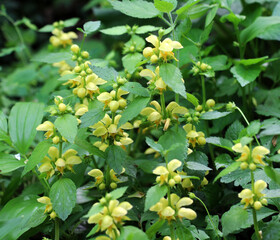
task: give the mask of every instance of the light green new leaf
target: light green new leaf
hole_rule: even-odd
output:
[[[65,60],[71,60],[72,54],[67,52],[56,52],[58,53],[53,53],[43,54],[42,56],[42,54],[32,58],[31,61],[47,63],[54,63],[59,62]]]
[[[167,186],[163,185],[162,186],[156,185],[152,187],[148,190],[146,197],[145,204],[145,211],[146,211],[152,206],[156,204],[161,198],[165,196],[168,190]]]
[[[149,240],[149,239],[145,233],[140,229],[136,227],[132,226],[126,226],[122,228],[122,231],[119,237],[118,236],[118,240]]]
[[[0,129],[4,131],[6,134],[8,130],[7,119],[5,115],[1,110],[0,113]]]
[[[63,221],[67,219],[67,218],[71,213],[76,203],[76,187],[74,183],[71,179],[67,178],[61,178],[52,185],[49,196],[51,200],[52,204],[54,210],[57,214]]]
[[[28,172],[34,168],[46,155],[48,151],[52,144],[53,143],[49,140],[45,140],[45,141],[40,142],[33,151],[25,167],[23,173],[22,171],[22,176],[23,176]]]
[[[184,82],[182,80],[182,76],[181,72],[175,65],[167,63],[163,64],[162,64],[160,68],[160,76],[161,76],[163,81],[176,93],[180,94],[182,97],[186,99],[187,97],[186,93],[185,88]]]
[[[91,126],[95,124],[104,118],[105,114],[104,110],[103,112],[103,108],[101,105],[99,108],[99,106],[96,108],[94,108],[85,113],[81,118],[81,128],[87,127]]]
[[[177,4],[177,0],[154,0],[154,4],[157,9],[162,12],[167,13],[171,12],[176,8]]]
[[[122,62],[125,69],[131,74],[133,74],[136,69],[137,69],[137,65],[141,62],[142,58],[142,54],[141,54],[137,52],[135,53],[130,53],[126,55],[122,58]]]
[[[187,100],[191,103],[196,107],[198,104],[199,106],[199,100],[193,95],[189,93],[187,93]]]
[[[141,0],[137,0],[129,1],[130,0],[116,1],[110,0],[109,2],[111,3],[114,9],[119,11],[129,16],[137,18],[142,18],[144,19],[149,18],[153,18],[161,14],[159,10],[155,8],[154,4],[146,1]]]
[[[128,187],[127,186],[125,187],[121,187],[116,189],[111,192],[110,193],[112,198],[114,199],[118,199],[122,197],[126,191]]]
[[[187,161],[189,162],[186,162],[187,169],[188,168],[192,170],[207,171],[212,170],[212,169],[202,164],[195,162],[191,161]]]
[[[77,128],[78,122],[75,116],[69,114],[65,114],[65,115],[58,117],[54,123],[55,126],[63,137],[65,137],[70,143],[74,143],[75,138],[77,134]]]
[[[232,152],[233,152],[232,147],[233,145],[231,141],[227,139],[218,137],[208,137],[207,139],[206,137],[206,142],[214,145],[217,146],[224,148]]]
[[[156,27],[152,25],[143,25],[145,26],[141,26],[137,28],[135,33],[138,34],[144,34],[149,32],[153,32],[159,30],[160,28],[161,27]]]
[[[280,185],[280,173],[278,168],[277,170],[269,166],[265,166],[264,169],[265,172],[267,176],[271,179],[276,183],[279,185]]]
[[[220,178],[234,171],[239,168],[239,167],[241,163],[242,162],[234,162],[226,168],[221,171],[216,177],[213,182],[214,183]]]
[[[100,26],[101,22],[99,21],[88,21],[90,22],[86,22],[83,26],[84,33],[88,35],[96,31]]]
[[[126,26],[118,26],[110,28],[100,30],[100,32],[101,32],[107,35],[113,35],[115,36],[124,34],[128,31],[127,30]]]
[[[40,124],[43,117],[43,112],[44,104],[40,103],[33,103],[17,103],[12,109],[9,118],[9,133],[12,141],[15,146],[20,153],[25,154],[28,150],[33,141],[36,134],[36,127]]]
[[[230,114],[232,112],[224,112],[212,111],[208,111],[210,112],[203,113],[200,117],[200,119],[206,120],[210,120],[217,119],[224,117]]]
[[[243,59],[239,61],[239,63],[244,65],[247,66],[261,63],[265,61],[267,58],[268,60],[268,56],[264,56],[264,57],[249,59]]]
[[[2,174],[6,173],[11,172],[21,167],[25,166],[24,162],[21,160],[16,159],[14,155],[12,155],[4,153],[0,153],[0,174]]]
[[[149,239],[153,239],[158,231],[159,231],[162,226],[165,222],[165,220],[164,219],[160,219],[157,221],[151,226],[147,229],[146,233],[149,238]]]
[[[123,90],[128,91],[128,92],[136,95],[136,96],[149,97],[150,97],[150,95],[149,91],[140,84],[141,83],[135,82],[129,82],[125,83],[123,86],[119,87]]]
[[[120,147],[115,145],[110,145],[106,150],[105,155],[106,153],[106,157],[107,163],[111,169],[112,169],[117,173],[121,173],[121,172],[123,168],[123,162],[127,161],[126,160],[127,155],[125,151]]]
[[[98,213],[105,207],[98,202],[94,204],[89,211],[84,217],[86,218],[90,218],[89,217]]]
[[[161,153],[162,151],[163,153],[164,148],[158,143],[157,143],[152,139],[148,137],[146,137],[146,142],[148,145],[149,146],[155,150],[156,151]]]
[[[72,19],[68,19],[64,21],[64,26],[67,27],[72,27],[72,26],[76,25],[76,24],[79,20],[79,18],[70,18]]]
[[[206,17],[205,23],[205,27],[206,27],[212,22],[215,17],[219,7],[217,4],[214,4],[212,8],[209,12]]]

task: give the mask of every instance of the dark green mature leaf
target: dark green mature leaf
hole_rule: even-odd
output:
[[[212,170],[211,168],[207,167],[207,166],[196,162],[188,161],[186,164],[187,168],[194,170],[196,170],[203,171]]]
[[[274,106],[270,106],[268,107],[265,105],[258,105],[256,111],[259,114],[265,116],[271,116],[275,117],[280,118],[280,109]],[[268,128],[267,130],[269,130]]]
[[[149,238],[147,236],[143,231],[136,227],[132,226],[126,226],[122,228],[122,230],[121,235],[117,238],[120,240],[149,240]]]
[[[135,160],[135,164],[141,169],[145,172],[151,174],[156,167],[157,167],[159,163],[155,161],[151,160],[139,159],[140,160]]]
[[[228,59],[229,58],[225,55],[220,55],[216,56],[213,56],[202,59],[204,60],[202,61],[208,64],[212,67],[214,71],[222,71],[228,69],[230,66],[230,64],[226,64]]]
[[[206,142],[214,145],[217,146],[224,148],[232,152],[233,152],[232,147],[233,145],[231,141],[227,139],[216,137],[208,137],[207,139],[206,137]]]
[[[84,149],[90,153],[100,157],[103,158],[105,158],[105,156],[104,152],[100,150],[92,144],[85,140],[77,137],[75,139],[75,144],[83,149]]]
[[[279,185],[280,185],[280,172],[275,169],[269,166],[265,166],[264,169],[265,172],[267,176],[271,179],[276,183]]]
[[[231,141],[235,140],[239,138],[239,134],[244,128],[244,127],[240,122],[240,121],[236,120],[238,121],[233,122],[228,128],[225,135],[226,139],[231,140]]]
[[[100,67],[90,66],[90,67],[96,75],[97,75],[101,78],[107,81],[113,81],[117,78],[118,74],[116,70],[113,68],[104,67]]]
[[[99,21],[89,21],[87,22],[83,25],[83,27],[84,33],[88,35],[96,31],[100,26],[101,22]]]
[[[11,200],[4,206],[0,212],[0,230],[1,234],[0,238],[4,240],[5,239],[9,240],[15,239],[19,239],[20,236],[31,228],[39,225],[45,220],[47,216],[44,212],[45,208],[45,205],[38,202],[37,201],[38,196],[32,195],[30,196],[22,196],[15,198]]]
[[[186,93],[185,88],[184,82],[182,80],[182,76],[181,72],[175,65],[167,63],[163,64],[162,64],[160,68],[160,75],[165,83],[176,93],[180,94],[182,97],[186,99],[187,97]]]
[[[279,232],[280,226],[280,222],[269,222],[265,228],[264,229],[262,233],[262,238],[263,240],[280,239],[280,230]],[[280,7],[280,4],[279,5]]]
[[[142,54],[141,54],[137,52],[134,53],[130,53],[126,55],[122,58],[123,65],[126,70],[131,74],[135,73],[134,72],[137,68],[137,64],[139,64],[139,61],[140,63],[143,57]]]
[[[239,167],[241,163],[242,162],[233,162],[233,163],[219,173],[215,178],[213,182],[214,183],[220,178],[234,171],[239,168]]]
[[[176,8],[177,4],[177,1],[175,0],[154,0],[154,4],[157,9],[162,12],[168,13],[172,11]]]
[[[108,35],[113,35],[115,36],[124,34],[128,31],[127,30],[126,26],[118,26],[110,28],[100,30],[100,32],[101,32]]]
[[[158,152],[161,152],[159,153],[163,152],[164,148],[158,143],[157,143],[152,139],[148,137],[146,137],[146,143],[152,148]]]
[[[222,218],[221,219],[222,227],[224,236],[228,236],[227,235],[243,228],[243,225],[247,222],[248,218],[248,212],[241,206],[239,206],[235,205],[231,207],[230,210],[223,214]]]
[[[116,189],[111,192],[110,193],[112,198],[114,199],[118,199],[122,197],[126,191],[128,187],[127,186],[125,187],[121,187]]]
[[[4,131],[6,134],[8,130],[8,128],[7,119],[3,112],[1,110],[0,113],[0,129]]]
[[[120,88],[131,93],[137,95],[135,96],[150,97],[150,95],[149,91],[140,84],[141,83],[135,82],[128,82],[126,83],[122,86]]]
[[[217,119],[224,117],[230,114],[232,112],[224,112],[212,111],[208,111],[210,112],[203,113],[200,117],[200,119],[206,120],[210,120]]]
[[[46,155],[48,151],[52,144],[53,143],[49,140],[45,140],[45,141],[40,142],[33,151],[25,167],[23,173],[22,171],[22,176],[23,176],[28,172],[34,168]]]
[[[24,167],[25,165],[23,161],[19,161],[19,160],[15,158],[15,156],[8,154],[4,153],[0,153],[0,174],[2,174],[6,173],[11,172],[21,167]]]
[[[148,97],[136,97],[128,106],[123,112],[121,115],[123,116],[120,119],[118,126],[120,126],[131,120],[137,116],[138,116],[142,109],[145,108],[150,100],[150,98]]]
[[[50,53],[42,55],[37,56],[32,58],[31,61],[47,63],[54,63],[59,62],[65,60],[71,60],[72,55],[70,54],[72,53],[64,52],[58,52],[56,53]]]
[[[145,211],[146,211],[152,206],[156,204],[161,198],[165,196],[168,190],[167,186],[163,185],[162,186],[156,185],[152,187],[148,190],[146,197],[145,204]]]
[[[17,103],[12,109],[9,118],[9,133],[12,141],[19,152],[25,154],[32,143],[36,134],[36,127],[40,124],[43,117],[43,112],[44,104],[40,103]]]
[[[74,183],[71,179],[67,178],[61,178],[53,184],[50,190],[50,194],[49,194],[52,204],[54,210],[63,221],[67,219],[67,218],[71,213],[76,203],[76,187]]]
[[[106,150],[105,155],[106,153],[106,159],[109,166],[112,169],[117,173],[121,173],[123,166],[123,164],[126,160],[127,155],[125,151],[120,147],[115,145],[110,145]]]
[[[206,17],[205,23],[205,27],[206,27],[212,22],[216,15],[217,11],[219,7],[216,3],[209,12]]]
[[[110,0],[110,2],[115,10],[117,10],[129,16],[137,18],[143,18],[143,19],[156,17],[156,16],[160,15],[160,11],[155,8],[154,4],[146,1],[141,0],[133,1],[126,0],[120,1],[114,1]]]
[[[176,234],[178,238],[178,239],[183,240],[193,240],[194,238],[191,232],[188,228],[183,225],[181,221],[176,221],[175,224],[176,230]]]
[[[249,126],[247,128],[247,133],[249,137],[251,137],[257,134],[258,134],[258,133],[260,129],[261,125],[259,120],[257,120],[252,122],[251,122]]]
[[[55,126],[63,137],[65,137],[70,143],[74,143],[75,137],[76,137],[78,128],[77,127],[78,123],[77,119],[73,115],[67,114],[64,115],[59,117],[58,117],[54,123]]]
[[[242,87],[243,87],[252,82],[258,77],[261,71],[261,67],[258,65],[245,66],[241,64],[240,64],[233,66],[230,70],[234,77],[235,77]]]
[[[105,114],[105,113],[102,106],[101,106],[97,108],[94,108],[85,113],[81,118],[81,128],[87,127],[91,126],[95,124],[104,118]]]

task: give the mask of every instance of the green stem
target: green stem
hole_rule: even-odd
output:
[[[173,223],[171,220],[169,225],[170,229],[170,235],[172,240],[176,240],[175,235]]]
[[[108,163],[107,164],[106,169],[106,173],[105,177],[106,181],[105,183],[106,185],[106,189],[108,189],[110,184],[110,178],[111,180],[110,175],[110,169]]]
[[[204,207],[206,211],[210,221],[213,227],[213,228],[215,231],[217,235],[218,239],[220,239],[218,232],[218,230],[215,225],[211,216],[208,210],[208,209],[204,203],[201,199],[194,195],[195,198],[200,201],[200,202]]]
[[[212,167],[214,171],[216,171],[215,160],[214,152],[213,147],[211,144],[208,144],[209,152],[210,152],[211,162]],[[210,137],[209,126],[208,122],[206,120],[206,131],[207,137]]]
[[[62,141],[60,141],[59,144],[59,158],[62,158]]]
[[[206,99],[206,94],[205,83],[205,79],[203,75],[201,75],[202,90],[203,105],[203,111],[205,109]]]
[[[167,25],[171,27],[173,25],[169,24],[171,23],[169,22],[162,16],[160,16],[160,20],[161,18]]]
[[[168,197],[168,204],[171,208],[171,190],[169,185],[168,187],[168,193],[167,191]]]
[[[83,37],[80,49],[81,49],[82,52],[84,42],[86,37],[87,37],[87,34],[84,34]]]
[[[55,240],[59,240],[59,235],[60,237],[59,230],[59,222],[58,218],[55,218]]]
[[[40,178],[38,174],[34,168],[32,171],[36,176],[45,189],[46,194],[48,195],[49,191],[50,191],[50,187],[48,183],[45,178]]]
[[[166,117],[166,113],[165,102],[164,94],[163,91],[160,95],[161,105],[162,115],[164,119]]]

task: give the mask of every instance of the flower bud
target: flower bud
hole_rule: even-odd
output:
[[[259,201],[255,201],[253,206],[255,210],[260,210],[262,206],[261,202]]]
[[[112,100],[109,104],[109,107],[112,112],[116,112],[118,110],[119,106],[119,105],[118,101],[113,100],[113,102]]]
[[[243,162],[240,164],[240,168],[243,170],[247,169],[248,167],[248,163],[247,162]]]
[[[84,98],[86,94],[86,89],[84,88],[79,88],[77,92],[77,96],[80,98]]]
[[[107,201],[103,196],[99,201],[101,205],[106,205]]]
[[[158,57],[156,55],[152,55],[150,60],[152,64],[153,63],[154,64],[158,62]]]
[[[130,46],[129,50],[130,52],[134,52],[135,50],[135,46]]]
[[[116,189],[117,188],[117,184],[114,182],[113,181],[110,185],[110,186],[112,189]]]
[[[106,200],[109,201],[113,198],[112,197],[110,193],[107,193],[105,197]]]
[[[123,85],[128,81],[124,78],[119,78],[118,77],[117,82],[119,85]]]
[[[70,47],[72,48],[70,48],[73,53],[78,54],[80,50],[79,46],[75,44],[74,44]]]
[[[168,183],[170,187],[174,187],[176,183],[174,179],[170,179]]]
[[[189,193],[189,197],[193,199],[196,198],[195,194],[191,192]]]
[[[54,144],[58,144],[60,140],[61,139],[57,136],[55,136],[52,140]]]
[[[209,107],[207,108],[211,108],[215,106],[215,101],[212,99],[208,99],[206,102],[206,105]]]
[[[53,219],[57,217],[57,215],[55,211],[52,211],[50,215],[50,218]]]
[[[104,190],[106,186],[104,183],[101,183],[99,186],[100,191],[101,190]]]
[[[66,105],[64,103],[60,103],[58,107],[60,112],[64,112],[66,109]]]
[[[263,198],[261,201],[262,205],[267,205],[268,203],[266,198]]]
[[[85,77],[87,75],[85,71],[83,71],[85,70],[81,71],[80,76]]]
[[[181,179],[180,175],[175,175],[173,179],[174,179],[176,183],[180,183],[181,181]]]
[[[73,70],[74,70],[75,73],[78,73],[82,70],[80,66],[75,66]]]
[[[125,108],[127,104],[127,101],[124,99],[120,99],[119,101],[118,99],[119,106],[121,109]]]
[[[200,67],[202,71],[206,71],[208,66],[207,64],[203,63],[201,63]]]
[[[148,58],[152,56],[153,54],[153,49],[151,47],[148,47],[144,48],[143,52],[143,56],[146,58]]]
[[[249,166],[250,170],[254,171],[255,169],[256,171],[256,165],[254,163],[250,163]]]
[[[206,143],[206,139],[203,137],[199,137],[198,140],[197,140],[199,145],[205,145]]]
[[[87,68],[86,71],[87,74],[92,74],[94,72],[89,68]]]
[[[89,53],[87,51],[83,51],[81,54],[82,57],[84,58],[88,58],[89,57]]]

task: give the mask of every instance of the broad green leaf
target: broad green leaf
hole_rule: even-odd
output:
[[[138,167],[144,171],[144,172],[152,174],[154,169],[158,166],[159,163],[155,161],[151,160],[139,159],[140,160],[135,160],[135,163],[137,166]]]
[[[135,82],[129,82],[125,83],[123,86],[119,87],[124,90],[129,92],[130,93],[137,95],[135,96],[150,97],[150,95],[149,91],[140,84],[141,83]]]
[[[93,205],[89,211],[84,217],[86,218],[90,218],[89,217],[98,213],[105,207],[103,206],[98,202],[94,204]]]
[[[121,115],[123,116],[120,119],[118,126],[120,126],[131,120],[137,116],[138,116],[142,109],[145,108],[150,100],[150,98],[148,97],[136,97],[127,107],[123,112]]]
[[[43,54],[42,56],[42,54],[32,58],[31,61],[47,63],[54,63],[59,62],[65,60],[71,60],[72,55],[70,54],[72,53],[64,52],[56,52],[58,53],[53,53]]]
[[[178,238],[178,239],[183,240],[193,240],[194,238],[191,232],[188,228],[189,227],[184,226],[181,221],[176,221],[174,225],[175,225],[176,229],[176,234]],[[203,239],[201,238],[200,238],[198,239]]]
[[[208,57],[203,59],[203,63],[204,62],[208,64],[212,67],[214,71],[222,71],[228,69],[230,66],[230,64],[226,64],[227,62],[228,57],[225,55],[216,55],[218,56]]]
[[[244,128],[244,126],[240,123],[241,122],[237,120],[231,124],[228,128],[225,135],[226,139],[231,140],[231,141],[235,140],[239,138],[239,134]]]
[[[68,19],[64,21],[64,26],[67,27],[72,27],[72,26],[76,25],[76,24],[79,20],[79,18],[70,18],[72,19]]]
[[[280,198],[280,189],[275,189],[269,190],[267,189],[262,192],[265,194],[265,198]]]
[[[149,209],[158,202],[159,202],[159,200],[165,196],[168,190],[167,186],[163,185],[162,186],[156,185],[152,187],[147,191],[145,203],[145,211],[147,211]]]
[[[11,200],[1,209],[0,214],[0,230],[1,234],[0,239],[6,240],[21,239],[20,236],[31,228],[35,227],[41,224],[45,220],[47,216],[44,212],[46,205],[37,202],[38,196],[31,195],[29,196],[22,196],[15,198]]]
[[[51,147],[52,143],[50,140],[47,140],[40,142],[33,151],[22,173],[22,177],[23,176],[28,172],[34,168],[46,155],[47,154],[50,147]]]
[[[200,119],[206,120],[210,120],[217,119],[224,117],[232,113],[230,112],[224,112],[212,111],[208,111],[210,112],[203,113],[200,117]]]
[[[243,59],[238,62],[238,63],[242,64],[246,66],[257,64],[264,62],[265,60],[269,58],[268,56],[264,56],[264,57],[249,59]]]
[[[137,69],[137,65],[140,61],[141,62],[143,55],[137,52],[135,53],[130,53],[126,55],[122,58],[122,62],[125,69],[131,74],[135,73],[133,72]]]
[[[74,183],[71,179],[67,178],[61,178],[53,184],[50,190],[50,192],[49,196],[51,200],[52,204],[54,210],[60,218],[61,218],[64,222],[71,213],[76,203],[76,187]]]
[[[77,127],[78,123],[77,118],[72,115],[68,114],[64,114],[66,115],[60,116],[58,117],[54,123],[55,126],[63,137],[65,137],[70,143],[74,143],[75,138],[77,134]]]
[[[217,170],[221,168],[225,168],[229,166],[233,161],[230,155],[228,154],[223,153],[223,154],[218,155],[215,159],[215,163],[216,167]]]
[[[165,83],[176,93],[180,94],[182,97],[186,99],[187,97],[185,89],[184,81],[183,83],[182,79],[182,75],[180,71],[175,65],[167,63],[163,64],[162,64],[160,68],[160,75]]]
[[[263,240],[280,239],[280,230],[279,232],[280,226],[280,222],[276,222],[270,221],[272,222],[268,222],[266,226],[262,232],[262,238]],[[280,7],[280,4],[278,4],[279,5]]]
[[[159,11],[155,8],[154,4],[146,1],[141,0],[133,1],[126,0],[120,1],[114,1],[110,0],[109,2],[111,3],[114,9],[119,11],[129,16],[137,18],[142,18],[144,19],[149,18],[153,18],[159,15],[160,15],[160,11]]]
[[[46,25],[38,30],[40,31],[38,32],[52,32],[54,29],[53,25]]]
[[[205,171],[207,171],[212,170],[212,169],[202,164],[196,162],[188,161],[186,164],[187,168],[194,170]]]
[[[105,155],[106,153],[106,159],[107,163],[111,169],[112,169],[117,173],[121,173],[121,172],[123,168],[123,164],[126,160],[126,156],[127,157],[126,153],[121,147],[114,145],[110,145],[106,150]]]
[[[132,226],[126,226],[122,228],[122,231],[119,237],[118,236],[118,240],[149,240],[149,239],[145,233],[140,229],[136,227]]]
[[[243,146],[247,145],[253,141],[253,139],[254,138],[245,136],[241,138],[240,141],[241,145]]]
[[[251,122],[249,126],[247,128],[247,133],[249,137],[251,137],[259,133],[261,125],[259,120],[254,120],[256,121]]]
[[[118,199],[122,197],[126,191],[128,187],[127,186],[125,187],[121,187],[116,189],[111,192],[110,193],[113,199]]]
[[[239,168],[239,167],[241,163],[242,162],[233,162],[233,163],[219,173],[215,178],[213,182],[214,183],[220,178],[234,171]]]
[[[241,206],[239,206],[235,205],[231,207],[230,210],[223,214],[222,218],[221,219],[222,227],[224,236],[226,236],[230,234],[243,228],[243,225],[247,222],[248,218],[248,212]]]
[[[208,137],[207,139],[206,137],[206,142],[214,145],[217,146],[224,148],[232,152],[233,152],[232,147],[233,145],[231,141],[230,140],[218,137]]]
[[[117,78],[118,74],[115,69],[111,68],[104,67],[100,67],[90,66],[90,67],[96,75],[97,75],[101,78],[107,81],[113,81]]]
[[[199,106],[199,102],[197,98],[193,95],[189,93],[187,93],[187,100],[191,103],[196,107],[198,104]]]
[[[211,23],[215,17],[218,9],[219,7],[219,6],[215,4],[209,12],[206,17],[205,23],[205,27],[207,27],[210,23],[211,25]]]
[[[8,129],[7,119],[5,115],[1,110],[0,113],[0,129],[7,133]]]
[[[12,144],[12,142],[8,134],[0,128],[0,141],[4,141],[5,142],[9,145],[11,146]]]
[[[168,13],[171,12],[176,8],[177,4],[177,0],[154,0],[154,4],[157,9],[162,12]]]
[[[199,42],[201,43],[199,44],[202,44],[207,41],[211,32],[213,26],[213,22],[211,22],[204,30],[200,36]]]
[[[156,27],[152,25],[143,25],[145,26],[141,26],[137,28],[135,33],[138,34],[143,34],[152,32],[156,31],[160,29],[160,27]]]
[[[76,78],[78,75],[79,74],[68,74],[64,75],[56,80],[60,81],[66,81],[67,80]]]
[[[25,154],[28,150],[34,139],[36,134],[36,127],[40,124],[43,117],[43,112],[44,104],[40,103],[22,103],[17,103],[12,109],[9,118],[9,133],[12,141],[17,149],[20,153]]]
[[[87,127],[91,126],[95,124],[104,118],[105,114],[105,111],[103,111],[103,107],[101,106],[102,107],[94,108],[85,113],[81,118],[81,128]]]
[[[87,22],[83,25],[83,27],[84,33],[88,35],[96,31],[100,26],[101,22],[99,21],[89,21]]]
[[[275,107],[276,106],[271,106],[267,107],[266,105],[258,105],[256,111],[259,114],[265,116],[271,116],[275,117],[280,118],[280,112],[279,108]],[[270,132],[273,132],[268,129],[266,129]],[[271,135],[273,135],[272,133]]]
[[[196,19],[200,18],[208,12],[208,11],[211,7],[210,5],[206,4],[199,4],[194,6],[193,6],[189,9],[188,14],[191,20],[192,19]]]
[[[21,167],[23,167],[25,166],[24,161],[16,159],[15,156],[5,153],[0,153],[0,174],[4,174],[10,172],[11,172]]]
[[[147,235],[149,239],[153,239],[158,231],[159,231],[162,226],[165,222],[165,220],[163,219],[161,219],[157,221],[151,226],[150,226],[146,232]]]
[[[177,14],[179,19],[181,19],[185,18],[188,13],[188,10],[194,5],[200,2],[200,0],[189,0],[186,4],[177,10],[176,13]]]
[[[280,175],[279,171],[275,171],[277,170],[273,168],[269,166],[265,166],[264,169],[265,172],[267,176],[271,179],[276,183],[279,185],[280,185]],[[278,170],[280,169],[276,169]]]
[[[103,152],[96,147],[92,144],[89,142],[83,139],[77,138],[76,136],[75,140],[75,144],[85,150],[94,155],[101,157],[101,158],[105,158],[105,156],[104,152]]]
[[[278,155],[275,155],[269,158],[270,161],[276,162],[280,162],[280,154],[276,154]]]
[[[241,64],[236,64],[238,65],[233,66],[230,70],[234,77],[235,77],[242,87],[243,87],[252,82],[258,77],[261,71],[261,67],[258,65],[245,66]]]
[[[101,32],[107,35],[113,35],[115,36],[124,34],[128,31],[127,30],[126,26],[118,26],[110,28],[100,30],[100,32]]]
[[[158,143],[157,143],[152,139],[148,137],[146,137],[146,143],[152,148],[158,152],[163,152],[164,148]]]

